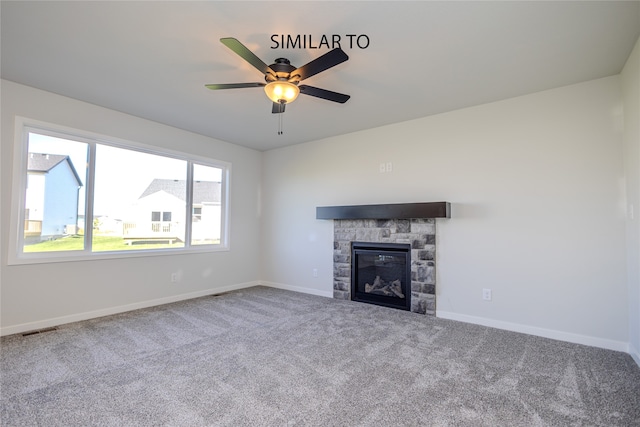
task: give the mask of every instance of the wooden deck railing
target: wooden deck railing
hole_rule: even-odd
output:
[[[183,240],[184,226],[177,222],[163,222],[152,221],[140,223],[128,222],[123,223],[123,238],[128,241],[155,240],[167,240],[171,242]]]
[[[24,232],[25,236],[31,236],[40,235],[42,232],[42,221],[30,220],[25,220],[24,223]]]

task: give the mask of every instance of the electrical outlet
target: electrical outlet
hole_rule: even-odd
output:
[[[315,267],[312,271],[312,276],[315,278],[319,277],[318,276],[318,271]]]
[[[387,172],[392,172],[393,168],[392,162],[387,162],[385,166],[386,173]]]
[[[386,168],[385,163],[380,163],[379,166],[379,171],[380,173],[384,173],[386,170]]]
[[[491,289],[484,288],[482,291],[482,296],[483,300],[490,301],[491,301],[492,297],[492,293]]]
[[[180,282],[181,278],[181,277],[180,273],[176,272],[175,272],[171,274],[171,281],[172,283],[176,283]]]

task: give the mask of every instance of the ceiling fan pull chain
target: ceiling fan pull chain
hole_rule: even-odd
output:
[[[285,103],[282,101],[280,101],[280,114],[278,114],[279,125],[278,126],[278,135],[282,135],[283,133],[283,116],[284,116],[283,112]]]

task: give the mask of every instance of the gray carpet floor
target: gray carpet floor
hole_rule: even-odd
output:
[[[5,426],[506,426],[640,426],[640,369],[627,354],[531,336],[348,301],[342,301],[263,287],[258,287],[60,326],[58,330],[29,336],[15,335],[0,339],[0,425]]]

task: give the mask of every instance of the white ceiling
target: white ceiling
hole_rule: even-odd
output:
[[[640,2],[546,1],[474,1],[470,2],[340,1],[257,2],[185,1],[167,2],[1,1],[1,74],[2,78],[255,149],[264,150],[385,125],[616,74],[620,72],[640,33]],[[220,37],[236,37],[268,65],[279,57],[285,57],[298,67],[328,51],[326,47],[315,49],[272,49],[271,34],[310,34],[316,46],[322,35],[340,35],[350,60],[303,82],[310,85],[352,95],[345,105],[302,95],[286,109],[283,135],[277,135],[278,115],[271,114],[271,104],[261,88],[210,91],[203,86],[207,83],[263,82],[263,75],[219,42]],[[371,44],[365,49],[349,46],[347,34],[367,35]]]

